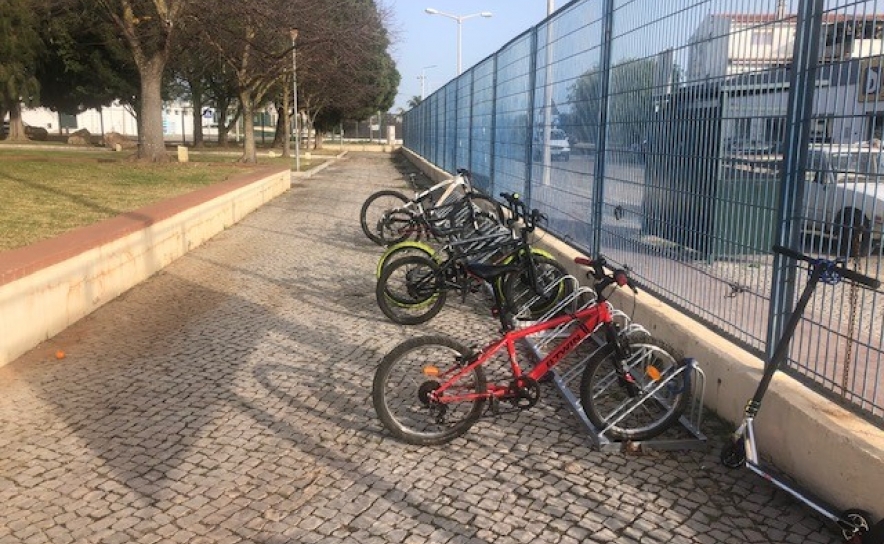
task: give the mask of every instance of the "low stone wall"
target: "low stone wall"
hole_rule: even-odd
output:
[[[291,186],[291,171],[280,168],[260,170],[159,203],[22,248],[0,253],[0,367],[59,332],[140,282],[285,191]]]
[[[804,386],[784,373],[777,373],[755,423],[756,438],[761,455],[823,500],[843,508],[859,508],[874,514],[876,520],[884,517],[884,503],[881,499],[884,488],[884,431]],[[630,316],[657,337],[697,360],[706,377],[705,406],[724,419],[736,424],[742,419],[744,406],[752,396],[761,377],[764,365],[763,361],[694,320],[645,293],[634,299],[622,289],[610,296],[615,307],[635,309]],[[540,245],[549,251],[578,278],[585,278],[585,270],[578,270],[572,259],[579,255],[575,249],[549,235],[542,235]],[[436,181],[452,177],[403,147],[403,155],[430,178]],[[746,477],[756,477],[744,468]]]

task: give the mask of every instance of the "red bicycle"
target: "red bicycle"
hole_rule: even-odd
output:
[[[492,413],[498,413],[502,402],[510,403],[517,411],[533,407],[541,398],[540,381],[548,372],[584,347],[589,347],[590,354],[581,378],[580,397],[584,412],[600,433],[614,439],[643,440],[659,435],[675,423],[687,407],[691,389],[690,366],[670,348],[648,335],[621,335],[604,293],[611,286],[628,286],[637,291],[623,269],[605,273],[605,260],[579,258],[574,261],[591,268],[588,276],[595,278],[595,301],[581,309],[516,329],[500,301],[495,301],[502,328],[502,336],[477,352],[446,336],[421,336],[402,342],[383,358],[375,372],[372,394],[374,407],[381,422],[396,437],[410,444],[433,445],[445,443],[467,432],[483,414],[487,403]],[[543,357],[527,372],[518,362],[517,343],[531,336],[552,331],[558,333]],[[487,382],[484,367],[495,359],[508,359],[511,380],[504,384]],[[496,267],[488,265],[477,271],[491,281],[496,273]]]

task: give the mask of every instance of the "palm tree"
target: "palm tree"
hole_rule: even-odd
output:
[[[413,108],[419,105],[423,100],[423,98],[417,95],[414,95],[407,103],[408,108]]]

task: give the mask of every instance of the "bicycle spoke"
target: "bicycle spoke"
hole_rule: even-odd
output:
[[[678,418],[685,408],[690,392],[687,372],[681,371],[683,363],[680,358],[673,354],[653,339],[649,338],[633,343],[631,355],[628,360],[616,363],[614,349],[608,349],[601,357],[597,357],[588,364],[581,385],[581,398],[585,413],[599,429],[613,437],[636,440],[650,438],[664,431]],[[617,363],[626,368],[633,382],[614,371]]]
[[[485,391],[484,375],[477,369],[462,376],[439,396],[453,402],[438,402],[433,393],[459,371],[458,359],[469,353],[467,349],[449,339],[441,337],[422,337],[406,341],[395,349],[381,362],[376,373],[373,391],[373,400],[380,419],[393,434],[409,443],[426,444],[445,442],[463,433],[479,418],[484,400],[454,400],[456,397]]]

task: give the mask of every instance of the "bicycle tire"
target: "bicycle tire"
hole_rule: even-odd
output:
[[[505,224],[505,216],[502,205],[490,196],[477,192],[468,193],[472,205],[480,212],[485,213],[492,217],[494,217],[497,223],[501,225]]]
[[[360,221],[361,227],[365,235],[373,242],[382,246],[382,240],[377,233],[379,226],[379,222],[387,211],[397,208],[411,201],[410,199],[400,192],[393,190],[382,190],[374,193],[367,198],[363,204],[360,211]]]
[[[526,270],[508,274],[502,279],[502,290],[503,298],[509,309],[520,319],[533,320],[539,319],[549,312],[570,294],[571,288],[570,282],[561,280],[568,275],[567,270],[557,261],[546,256],[534,254],[533,259],[536,268],[536,272],[542,292],[537,294]],[[559,283],[559,287],[552,287],[555,282]],[[529,261],[523,260],[526,265]],[[551,287],[550,291],[544,290]]]
[[[409,242],[402,242],[388,247],[379,260],[376,269],[376,278],[379,278],[384,268],[389,264],[401,258],[414,255],[423,256],[438,262],[438,254],[432,247],[422,242],[411,241]]]
[[[378,226],[375,233],[380,241],[378,245],[389,246],[405,241],[413,234],[417,233],[416,238],[420,239],[420,220],[412,210],[399,209],[386,211],[378,222]]]
[[[372,400],[377,415],[384,427],[398,439],[410,444],[421,445],[438,445],[446,443],[467,432],[483,413],[485,398],[475,398],[470,401],[446,403],[434,403],[428,397],[429,393],[440,386],[441,376],[454,372],[471,353],[468,348],[450,338],[439,336],[426,336],[409,339],[398,345],[381,360],[374,375],[372,390]],[[482,367],[477,367],[463,376],[449,391],[453,390],[457,393],[486,393],[486,379]]]
[[[382,271],[376,285],[376,299],[380,309],[393,322],[405,325],[414,325],[428,321],[437,315],[444,305],[447,297],[447,291],[442,283],[440,267],[435,261],[418,255],[401,258],[385,267]]]
[[[664,432],[677,421],[686,409],[690,396],[690,370],[681,370],[685,363],[676,351],[662,342],[644,333],[629,339],[628,344],[629,359],[624,362],[640,391],[637,397],[630,396],[625,383],[618,378],[615,369],[616,350],[614,345],[608,344],[590,358],[583,373],[580,386],[581,403],[586,415],[599,432],[610,438],[618,440],[647,440]],[[624,413],[634,409],[620,421],[613,422],[617,415]],[[670,381],[665,380],[674,375]]]

